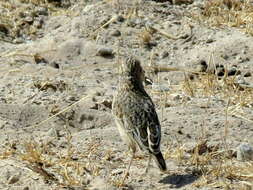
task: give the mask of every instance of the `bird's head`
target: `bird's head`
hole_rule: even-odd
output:
[[[122,62],[122,74],[132,79],[137,80],[141,82],[143,81],[145,77],[145,73],[141,66],[141,64],[139,60],[132,56],[130,56],[130,58],[129,56],[123,64]]]

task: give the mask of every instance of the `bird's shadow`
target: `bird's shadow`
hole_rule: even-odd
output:
[[[167,184],[171,184],[172,185],[176,188],[180,188],[184,186],[192,183],[198,179],[199,177],[192,174],[172,174],[174,175],[169,175],[160,180],[159,183]]]

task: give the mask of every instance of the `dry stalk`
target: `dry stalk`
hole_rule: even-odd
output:
[[[204,8],[204,9],[200,15],[192,15],[192,17],[199,21],[203,23],[206,23],[212,26],[222,27],[224,26],[233,27],[237,27],[241,29],[245,32],[251,35],[253,35],[252,25],[253,23],[253,7],[252,2],[248,1],[232,0],[213,0],[211,1],[206,1]]]

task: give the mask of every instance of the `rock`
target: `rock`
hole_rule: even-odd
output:
[[[38,7],[36,10],[37,14],[40,15],[48,16],[48,8],[44,7]]]
[[[179,94],[171,94],[173,100],[176,101],[183,99],[181,98],[183,97]]]
[[[196,71],[199,72],[206,72],[208,67],[208,66],[205,60],[200,60],[198,64],[197,62],[197,66]]]
[[[118,22],[124,22],[125,18],[121,15],[118,15],[116,19]]]
[[[13,184],[19,181],[20,177],[21,176],[14,175],[16,176],[12,176],[8,181],[8,184]]]
[[[162,60],[163,59],[169,56],[169,55],[168,51],[164,51],[161,55]]]
[[[24,18],[24,21],[28,23],[28,24],[32,24],[34,20],[35,19],[31,16],[28,16]]]
[[[237,75],[241,73],[239,69],[238,71],[234,66],[233,68],[229,69],[227,74],[229,75],[227,76],[232,76]]]
[[[120,169],[116,169],[114,170],[113,170],[111,174],[114,176],[123,174],[124,170]]]
[[[112,31],[110,35],[113,36],[117,37],[121,36],[121,32],[119,30],[116,30]]]
[[[7,122],[3,120],[0,119],[0,129],[3,129],[4,127]]]
[[[97,55],[103,57],[114,57],[113,49],[109,48],[103,48],[105,47],[98,49],[96,56]]]
[[[230,57],[226,54],[221,56],[223,57],[222,58],[226,60],[230,59],[228,58]]]
[[[196,75],[194,74],[190,74],[192,73],[188,74],[187,76],[190,80],[194,80]]]
[[[236,78],[235,83],[240,84],[247,84],[247,83],[244,78],[245,77],[243,77],[240,75],[236,76]]]
[[[245,73],[244,76],[245,77],[251,77],[252,76],[251,71],[250,73],[249,71]]]
[[[246,62],[250,60],[248,57],[243,57],[239,55],[236,57],[236,61],[237,59],[238,63],[241,63]]]
[[[43,22],[43,20],[35,20],[33,23],[33,25],[34,27],[39,29],[42,28]]]
[[[103,99],[103,101],[101,102],[99,102],[99,104],[104,106],[110,109],[112,109],[112,100],[107,99]]]
[[[54,62],[49,63],[49,67],[50,66],[54,68],[59,69],[60,68],[59,63],[56,62],[56,61],[52,61]]]
[[[211,43],[215,41],[213,38],[210,38],[206,40],[206,43]]]
[[[240,144],[237,148],[237,160],[242,161],[246,161],[253,160],[253,150],[252,146],[251,146],[247,143],[244,143]]]
[[[225,72],[225,69],[223,65],[219,64],[217,64],[216,67],[216,74],[219,78],[220,77],[224,76]]]
[[[242,58],[239,54],[237,57],[236,55],[236,60],[240,62],[242,59]]]
[[[137,27],[138,25],[138,28],[144,27],[145,25],[145,23],[143,19],[137,18],[132,18],[128,20],[127,25],[130,27]]]
[[[58,133],[55,128],[51,128],[47,131],[47,135],[51,137],[58,137]]]
[[[42,63],[47,64],[48,64],[48,61],[43,57],[37,53],[33,56],[33,57],[36,64],[44,64]]]
[[[2,24],[0,24],[0,34],[3,33],[1,34],[8,35],[9,33],[9,29],[6,25]]]

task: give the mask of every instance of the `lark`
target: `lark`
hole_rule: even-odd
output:
[[[147,174],[150,162],[153,157],[161,171],[166,171],[166,163],[160,149],[161,137],[161,128],[158,116],[156,111],[155,106],[152,100],[145,90],[143,84],[145,76],[144,70],[142,68],[139,60],[132,56],[129,56],[126,60],[121,66],[121,71],[122,71],[119,82],[117,91],[114,96],[112,108],[112,112],[121,137],[132,151],[132,156],[124,176],[123,182],[127,176],[134,157],[138,148],[149,155],[148,163],[145,172]]]

